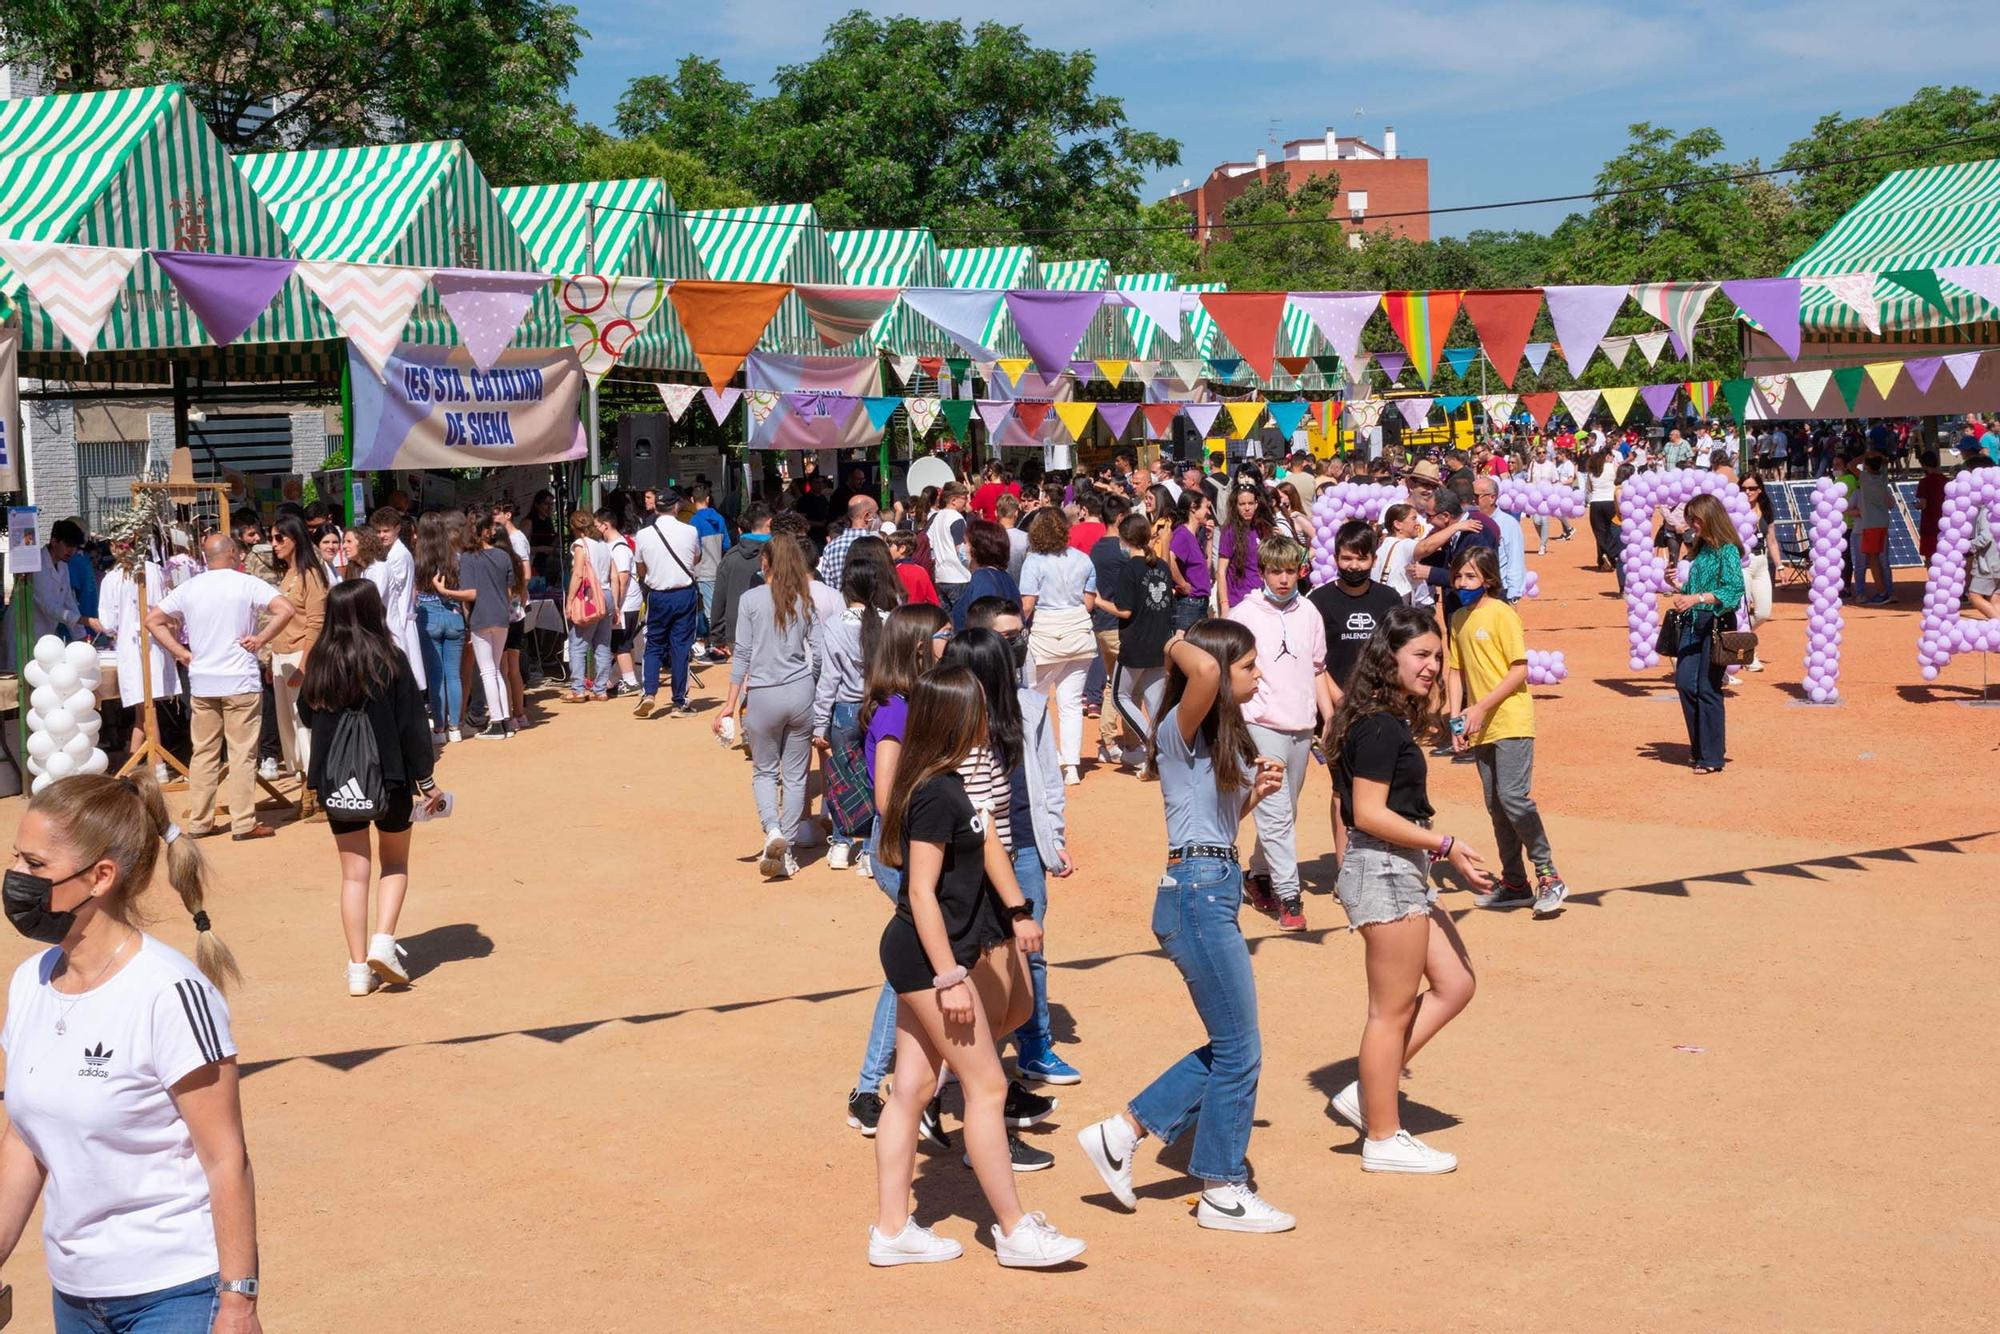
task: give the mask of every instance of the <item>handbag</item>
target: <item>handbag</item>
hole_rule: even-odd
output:
[[[1686,613],[1670,609],[1663,617],[1660,630],[1654,647],[1657,654],[1662,657],[1671,658],[1678,656],[1683,636],[1683,618]]]
[[[1712,662],[1722,666],[1747,666],[1755,659],[1758,647],[1758,637],[1755,631],[1730,628],[1726,629],[1722,618],[1718,615],[1711,620]]]
[[[587,558],[579,562],[577,583],[565,602],[565,612],[570,624],[577,629],[587,629],[604,617],[606,611],[603,587]]]

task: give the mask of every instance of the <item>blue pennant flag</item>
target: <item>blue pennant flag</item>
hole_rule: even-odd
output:
[[[903,400],[898,396],[865,396],[861,401],[868,415],[872,427],[879,431],[884,428]]]
[[[1273,401],[1266,403],[1265,407],[1280,434],[1288,440],[1295,432],[1309,409],[1309,402],[1300,400],[1283,402]]]
[[[1470,395],[1452,395],[1438,397],[1435,402],[1449,414],[1455,413],[1473,399]],[[1447,355],[1452,351],[1457,349],[1447,349]]]
[[[1479,354],[1479,349],[1475,347],[1452,348],[1447,346],[1441,353],[1456,375],[1462,378],[1466,375],[1473,362]]]
[[[1214,378],[1225,381],[1233,379],[1243,363],[1242,358],[1207,358],[1207,364]]]

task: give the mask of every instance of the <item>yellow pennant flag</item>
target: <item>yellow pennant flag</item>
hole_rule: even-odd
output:
[[[1244,402],[1230,402],[1226,406],[1233,428],[1231,434],[1233,438],[1243,438],[1263,414],[1265,409],[1264,400],[1251,400]]]
[[[1602,403],[1611,413],[1615,424],[1622,425],[1639,392],[1637,386],[1625,386],[1602,389]]]
[[[1902,370],[1903,365],[1902,361],[1882,361],[1865,364],[1864,369],[1870,381],[1885,400],[1888,396]]]
[[[1097,407],[1095,402],[1071,402],[1056,402],[1053,406],[1059,418],[1074,441],[1081,442]]]
[[[1032,364],[1032,360],[1025,358],[1002,358],[996,360],[995,364],[1006,377],[1010,384],[1018,386],[1022,375]]]
[[[1129,365],[1128,360],[1116,359],[1097,359],[1095,364],[1100,376],[1113,386],[1118,385],[1124,377]]]

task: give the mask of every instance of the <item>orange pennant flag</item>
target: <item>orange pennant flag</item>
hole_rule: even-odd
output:
[[[1221,333],[1264,381],[1269,382],[1273,376],[1276,339],[1288,297],[1287,292],[1204,293],[1199,299]]]
[[[792,284],[690,280],[674,282],[668,293],[704,372],[716,390],[725,388],[758,342],[782,302],[792,291]]]

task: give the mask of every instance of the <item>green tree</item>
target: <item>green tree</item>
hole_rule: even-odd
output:
[[[717,166],[724,172],[741,173],[745,136],[757,101],[749,84],[728,79],[718,61],[695,55],[684,56],[673,75],[647,75],[632,80],[616,105],[615,122],[620,132],[631,140],[648,139]]]
[[[651,177],[664,181],[678,207],[690,210],[747,206],[756,202],[754,196],[739,182],[714,172],[693,153],[668,147],[651,138],[623,139],[612,137],[592,126],[582,131],[583,147],[573,166],[560,177],[566,180],[609,180]]]
[[[1341,288],[1361,269],[1360,252],[1350,249],[1344,229],[1330,217],[1340,198],[1338,177],[1332,174],[1305,179],[1295,190],[1283,174],[1253,183],[1225,205],[1217,227],[1227,233],[1211,240],[1204,262],[1203,278],[1246,290],[1308,290]]]
[[[577,25],[575,8],[545,0],[410,0],[394,5],[348,0],[11,0],[0,40],[0,56],[45,70],[58,91],[177,82],[185,85],[219,139],[236,151],[268,151],[301,146],[447,138],[463,139],[488,177],[501,184],[544,179],[578,151],[573,111],[562,98],[586,35]]]

